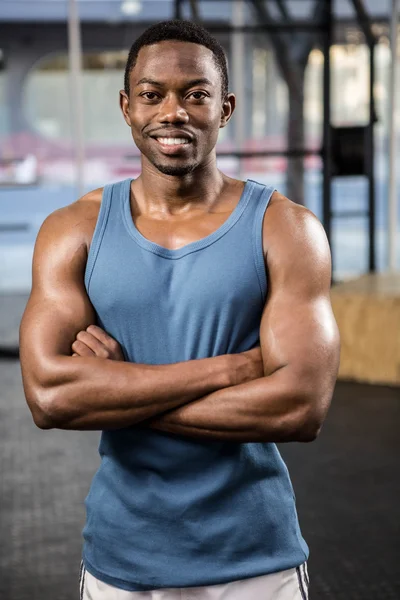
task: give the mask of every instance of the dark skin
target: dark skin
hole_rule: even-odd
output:
[[[263,249],[270,287],[260,326],[260,347],[247,352],[167,365],[143,365],[124,362],[119,344],[95,325],[96,315],[83,284],[86,260],[98,214],[102,190],[95,190],[75,203],[51,214],[42,227],[35,246],[32,292],[21,325],[21,362],[25,393],[36,424],[41,428],[84,429],[109,429],[142,424],[174,434],[233,441],[310,441],[318,435],[330,403],[338,369],[339,338],[330,303],[331,256],[323,229],[312,213],[274,192],[263,221]],[[217,169],[215,145],[219,129],[227,124],[236,104],[232,93],[222,99],[220,74],[209,50],[199,45],[169,41],[142,48],[131,76],[130,98],[121,90],[121,109],[142,156],[142,173],[131,187],[131,212],[137,228],[147,238],[165,247],[176,249],[210,234],[226,220],[239,200],[245,182],[229,178]]]
[[[157,243],[166,247],[176,248],[207,235],[222,224],[238,202],[245,183],[227,177],[217,169],[215,146],[219,130],[229,122],[235,107],[235,96],[231,93],[222,99],[220,75],[216,67],[210,50],[196,44],[169,41],[142,48],[130,79],[130,99],[122,89],[120,95],[120,106],[126,122],[131,129],[133,139],[142,154],[142,173],[132,184],[132,213],[137,227],[146,237],[157,239]],[[174,150],[164,148],[157,142],[156,136],[187,136],[190,142]],[[191,171],[181,176],[166,176],[159,168],[166,170]]]

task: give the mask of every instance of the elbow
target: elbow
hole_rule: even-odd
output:
[[[33,420],[35,424],[39,429],[44,430],[49,430],[55,428],[55,426],[53,422],[45,415],[40,414],[42,415],[33,415]]]
[[[55,420],[51,414],[46,410],[41,409],[40,413],[33,417],[34,422],[37,427],[42,430],[48,430],[56,428],[60,428],[60,423]]]
[[[298,433],[296,441],[306,443],[312,442],[316,440],[322,428],[321,424],[317,425],[312,423],[308,423],[308,424],[302,427]]]
[[[32,415],[34,423],[39,429],[45,430],[57,428],[62,428],[66,417],[65,410],[66,400],[64,386],[62,384],[64,378],[60,374],[60,370],[56,368],[59,365],[46,365],[44,366],[40,364],[36,366],[34,373],[30,370],[22,370],[24,390],[27,403]]]
[[[291,422],[295,424],[295,441],[303,443],[307,443],[315,441],[319,436],[332,399],[333,391],[333,386],[304,385],[301,392],[299,388],[296,397],[296,407],[292,416]]]
[[[280,411],[275,422],[274,432],[274,436],[278,442],[296,442],[307,443],[315,441],[318,437],[321,431],[323,423],[330,405],[333,393],[333,385],[329,385],[321,386],[317,385],[307,377],[302,384],[298,377],[294,381],[289,383],[279,397]]]
[[[314,442],[317,439],[322,428],[323,420],[313,406],[307,406],[303,411],[301,416],[298,421],[296,432],[296,441],[304,443]]]
[[[295,442],[308,443],[316,440],[322,427],[322,423],[315,418],[308,410],[302,410],[301,412],[297,410],[296,412],[287,413],[279,418],[272,428],[268,422],[264,424],[261,434],[261,441],[280,443]]]
[[[288,442],[295,442],[308,443],[316,440],[322,428],[322,421],[321,416],[310,401],[303,398],[301,401],[297,400],[295,408],[285,414],[280,422],[279,433],[279,441]]]
[[[56,407],[53,391],[50,389],[42,388],[37,388],[37,389],[26,392],[26,400],[31,412],[34,423],[40,430],[47,430],[56,428],[60,428],[61,424]]]

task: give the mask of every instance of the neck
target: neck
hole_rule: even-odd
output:
[[[161,212],[165,214],[176,214],[190,211],[194,206],[203,205],[212,205],[219,196],[225,183],[225,176],[217,169],[215,152],[208,162],[196,168],[193,172],[183,176],[174,176],[166,175],[157,170],[149,161],[142,156],[142,173],[134,182],[132,187],[136,200],[145,212]]]

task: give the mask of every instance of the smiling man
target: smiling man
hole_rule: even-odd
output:
[[[87,515],[80,583],[81,598],[88,600],[303,600],[308,597],[308,548],[300,532],[292,485],[275,442],[310,442],[318,435],[330,403],[338,368],[339,338],[330,303],[331,258],[323,228],[311,213],[270,188],[253,181],[232,180],[217,169],[215,148],[220,128],[229,122],[235,107],[235,96],[228,92],[227,66],[222,47],[202,27],[188,22],[172,21],[151,26],[133,45],[127,60],[124,89],[120,93],[121,109],[142,157],[142,175],[94,190],[76,202],[49,215],[40,230],[34,251],[32,292],[21,325],[21,363],[25,394],[35,422],[42,429],[102,430],[100,447],[101,463],[86,500]]]

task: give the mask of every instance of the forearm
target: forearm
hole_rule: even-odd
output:
[[[217,390],[233,384],[235,375],[235,364],[234,355],[223,355],[215,357],[164,365],[139,364],[105,359],[59,356],[48,366],[41,385],[36,386],[33,402],[36,414],[35,422],[41,427],[46,428],[56,427],[63,429],[107,429],[127,427],[175,408]]]
[[[147,425],[154,429],[195,438],[222,440],[238,442],[272,442],[305,441],[304,426],[307,410],[306,403],[295,397],[279,373],[256,380],[211,393],[190,403],[150,420]]]

